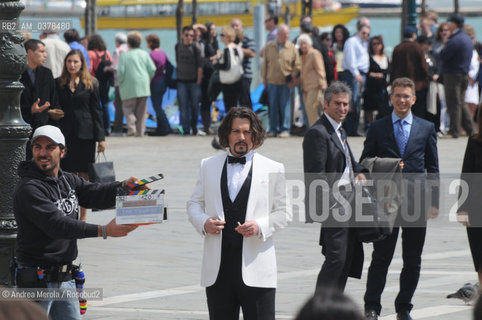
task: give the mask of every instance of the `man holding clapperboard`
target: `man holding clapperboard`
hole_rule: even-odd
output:
[[[19,163],[18,173],[21,178],[14,191],[14,213],[18,227],[16,257],[16,280],[18,288],[35,288],[76,290],[74,261],[78,254],[77,239],[92,237],[123,237],[137,228],[136,221],[131,219],[131,224],[121,224],[115,218],[106,225],[97,225],[79,221],[79,206],[104,209],[113,207],[116,203],[116,195],[131,194],[133,190],[148,190],[145,180],[139,181],[135,176],[121,182],[103,183],[91,183],[60,169],[60,161],[67,151],[63,134],[57,127],[46,125],[36,129],[31,140],[33,160]],[[53,319],[80,319],[79,301],[74,298],[67,300],[52,299],[37,301]],[[130,210],[124,210],[127,214],[136,208],[131,206]],[[159,212],[158,216],[162,218],[162,204]],[[145,217],[141,207],[141,217]],[[142,205],[142,201],[135,202]],[[149,222],[154,220],[143,220]]]

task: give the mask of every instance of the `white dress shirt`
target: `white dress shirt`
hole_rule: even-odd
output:
[[[360,71],[364,73],[367,73],[369,69],[368,41],[362,42],[361,38],[357,35],[354,35],[346,40],[344,45],[343,58],[342,68],[345,70],[349,70],[354,77],[360,75]]]
[[[251,168],[254,153],[253,149],[245,155],[246,159],[246,164],[234,163],[227,163],[227,184],[230,198],[233,203],[247,177]],[[229,151],[228,156],[233,156]]]
[[[338,123],[334,120],[327,114],[325,112],[325,115],[331,124],[335,131],[340,142],[343,148],[343,141],[341,137],[341,134],[339,130],[342,126],[342,122]],[[349,167],[345,166],[344,172],[340,178],[338,185],[340,186],[347,185],[351,184]],[[348,146],[348,141],[347,143],[347,148]],[[349,163],[348,160],[347,163]]]

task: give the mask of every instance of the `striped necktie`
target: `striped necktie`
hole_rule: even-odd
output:
[[[396,124],[396,130],[395,135],[396,139],[400,152],[401,156],[403,157],[404,155],[408,140],[408,136],[404,130],[403,126],[406,121],[401,119],[400,119],[395,122]]]
[[[340,135],[341,133],[342,145],[344,150],[346,165],[348,167],[349,171],[350,180],[353,184],[354,182],[354,176],[353,167],[350,154],[349,148],[347,142],[347,138],[346,131],[342,128],[344,127],[340,127],[339,129]]]

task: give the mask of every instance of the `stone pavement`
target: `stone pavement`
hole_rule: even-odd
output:
[[[138,138],[130,137],[108,137],[106,155],[109,160],[114,161],[118,180],[134,175],[140,178],[163,172],[165,179],[152,184],[152,188],[165,188],[168,201],[168,220],[159,225],[141,226],[126,238],[88,239],[79,241],[79,250],[86,275],[86,288],[103,288],[103,301],[89,301],[88,310],[83,319],[208,319],[204,289],[200,287],[200,276],[202,239],[188,222],[185,207],[197,178],[200,160],[219,152],[210,147],[211,137],[189,137],[171,136]],[[446,218],[447,208],[440,217],[430,222],[424,251],[421,278],[414,300],[413,319],[433,319],[444,320],[471,319],[471,307],[465,306],[460,300],[448,300],[445,296],[468,282],[477,282],[474,271],[464,228]],[[295,213],[292,225],[275,236],[279,277],[276,301],[276,319],[293,319],[301,305],[312,294],[318,272],[323,260],[318,244],[319,224],[304,224]],[[288,173],[302,174],[302,138],[294,137],[287,139],[268,138],[260,151],[263,155],[284,163]],[[441,172],[459,174],[467,139],[462,138],[455,140],[438,140]],[[399,244],[389,272],[383,298],[382,320],[395,319],[393,302],[398,290],[399,272],[402,264]],[[371,245],[365,245],[365,258],[364,272],[361,280],[349,279],[346,292],[362,307],[366,273],[370,261]],[[116,214],[113,210],[88,213],[88,222],[106,224]],[[364,138],[348,138],[356,158],[360,155]]]

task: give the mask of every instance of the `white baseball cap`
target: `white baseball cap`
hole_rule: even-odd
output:
[[[45,137],[49,139],[55,143],[59,145],[65,146],[65,140],[64,136],[59,128],[51,125],[46,125],[40,127],[36,129],[32,137],[31,142],[32,144],[37,138],[41,137]]]

